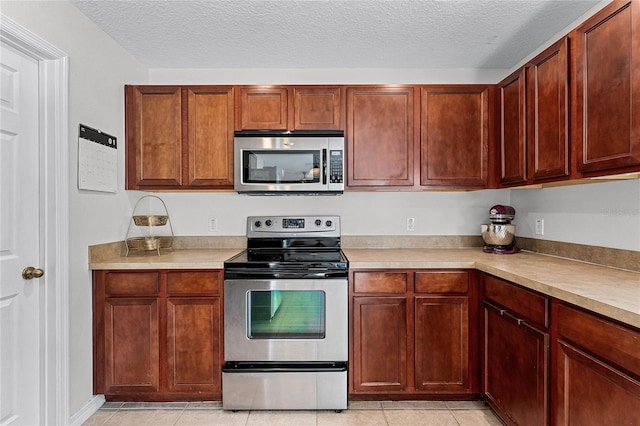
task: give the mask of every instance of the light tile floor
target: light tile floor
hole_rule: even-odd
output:
[[[409,425],[413,426],[424,425],[478,426],[503,424],[485,403],[480,401],[354,401],[349,404],[349,409],[338,413],[333,411],[244,411],[232,412],[222,410],[221,402],[167,403],[107,403],[83,424],[88,426],[99,425],[212,425],[219,426],[232,425],[255,426],[271,425],[284,426],[343,426],[364,425],[369,426],[386,425],[390,426]]]

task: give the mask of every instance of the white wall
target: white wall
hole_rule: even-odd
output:
[[[70,344],[70,413],[74,414],[89,401],[93,393],[92,350],[92,296],[91,275],[88,269],[87,249],[89,245],[122,239],[121,226],[122,218],[130,214],[129,200],[124,190],[124,108],[123,87],[124,83],[146,83],[148,76],[147,70],[67,1],[2,1],[1,10],[3,14],[68,54],[70,71],[69,93],[70,207],[70,251],[69,255],[70,273],[70,328],[69,332]],[[117,137],[119,145],[119,162],[118,193],[112,194],[82,191],[77,190],[77,140],[79,123],[100,129]]]
[[[640,180],[625,180],[554,188],[511,190],[511,203],[516,209],[516,234],[525,237],[640,251]],[[536,219],[544,219],[544,235],[535,235],[534,229]]]

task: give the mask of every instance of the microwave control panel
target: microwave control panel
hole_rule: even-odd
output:
[[[329,173],[330,183],[343,183],[343,173],[344,167],[343,150],[330,150],[330,168]]]

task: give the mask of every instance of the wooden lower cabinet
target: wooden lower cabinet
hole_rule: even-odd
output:
[[[484,353],[484,393],[488,401],[509,424],[526,425],[548,425],[548,360],[549,334],[534,327],[492,305],[484,303],[485,326]]]
[[[546,327],[549,315],[549,300],[545,297],[491,276],[483,275],[483,354],[483,392],[487,401],[508,425],[549,425],[549,346],[550,334]]]
[[[104,387],[105,391],[116,393],[143,393],[156,392],[160,391],[159,336],[159,303],[157,298],[125,297],[127,298],[108,298],[104,300],[104,366]]]
[[[476,360],[475,356],[474,333],[470,333],[470,281],[475,274],[468,271],[385,270],[380,271],[358,270],[351,272],[351,299],[350,396],[353,400],[380,397],[406,398],[430,396],[445,399],[473,398],[472,394],[477,393],[476,382],[472,377],[477,370],[471,367]]]
[[[415,386],[418,391],[443,392],[460,392],[464,393],[469,391],[469,302],[467,296],[432,296],[428,297],[416,296],[415,302]]]
[[[351,367],[353,371],[353,381],[352,385],[355,392],[407,392],[407,349],[408,333],[407,312],[407,297],[373,297],[359,296],[353,298],[353,308],[354,346]]]
[[[559,304],[557,311],[559,337],[556,344],[557,379],[556,377],[557,407],[555,411],[555,425],[640,425],[640,330],[624,326],[564,304]]]
[[[221,346],[220,335],[220,323],[221,313],[220,298],[168,298],[167,304],[167,388],[173,392],[220,392],[220,376],[221,366],[219,350]]]
[[[220,290],[221,270],[202,271],[94,271],[94,390],[96,394],[104,394],[108,400],[135,401],[214,400],[221,398],[221,370],[222,356],[221,299]]]

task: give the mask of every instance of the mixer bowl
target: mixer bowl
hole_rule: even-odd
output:
[[[515,225],[509,224],[489,224],[481,226],[481,234],[484,241],[487,245],[506,246],[512,244],[515,238]]]

